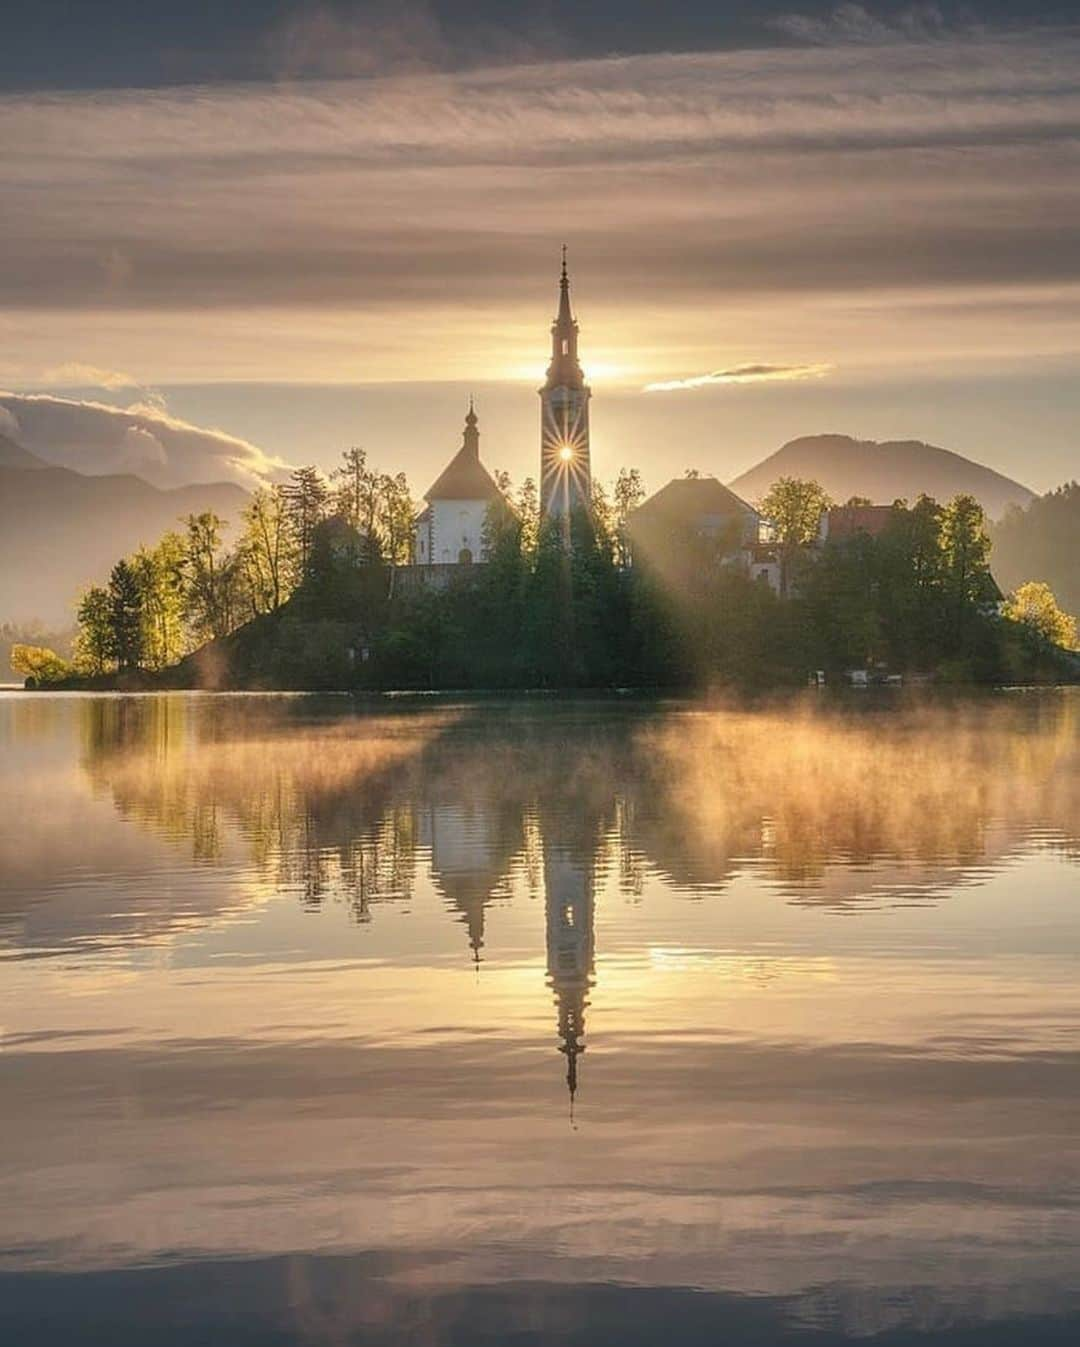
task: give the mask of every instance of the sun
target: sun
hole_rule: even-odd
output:
[[[574,451],[572,447],[568,445],[564,445],[559,451],[559,458],[565,463],[570,462],[574,456]]]

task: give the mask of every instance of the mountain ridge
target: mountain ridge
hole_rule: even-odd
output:
[[[731,489],[749,501],[760,499],[780,476],[814,479],[839,503],[854,495],[869,497],[874,503],[890,504],[896,499],[914,500],[922,492],[943,501],[966,491],[980,501],[989,518],[999,519],[1010,505],[1027,506],[1037,495],[1028,487],[961,454],[918,440],[863,441],[837,432],[795,438],[728,483]]]
[[[31,463],[15,466],[22,456],[9,451],[22,448],[6,437],[0,437],[0,620],[38,619],[55,625],[72,621],[78,593],[90,585],[106,581],[114,562],[143,544],[153,545],[168,528],[179,528],[182,516],[210,509],[235,526],[250,495],[240,486],[226,482],[194,484],[172,488],[159,488],[133,474],[90,475],[51,465],[22,450]]]
[[[36,470],[48,467],[48,464],[8,436],[0,431],[0,469],[7,468],[22,470]]]

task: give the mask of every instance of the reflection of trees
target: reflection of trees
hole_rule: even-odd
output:
[[[695,713],[646,733],[648,773],[637,782],[651,803],[639,811],[638,843],[673,880],[690,888],[721,882],[744,861],[754,861],[795,899],[845,901],[892,880],[901,889],[928,897],[1033,838],[1075,855],[1080,831],[1080,749],[1075,698],[991,699],[884,714],[823,712],[812,702],[772,712]]]
[[[232,703],[235,719],[224,713],[231,703],[175,698],[148,698],[85,702],[84,765],[95,786],[109,791],[119,814],[190,844],[194,861],[221,862],[227,835],[247,853],[259,873],[275,886],[296,889],[306,904],[319,905],[328,895],[348,901],[360,919],[369,919],[372,902],[408,896],[412,886],[415,845],[412,812],[400,798],[425,737],[437,731],[438,719],[364,717],[343,721],[336,715],[313,716],[301,702]]]
[[[815,702],[755,711],[614,712],[600,705],[469,713],[341,716],[335,705],[319,716],[302,700],[146,698],[89,700],[83,704],[84,763],[94,783],[110,791],[119,814],[189,843],[196,861],[220,860],[228,833],[243,843],[261,871],[317,904],[328,894],[346,897],[364,918],[374,900],[408,894],[418,848],[428,857],[435,886],[466,928],[474,954],[482,945],[485,908],[505,893],[515,864],[541,879],[540,854],[554,845],[612,861],[625,892],[640,892],[650,871],[693,893],[721,887],[750,862],[795,898],[851,899],[894,871],[913,892],[928,893],[1032,840],[1074,856],[1080,851],[1080,751],[1075,697],[996,698],[882,714],[821,711]]]
[[[573,1097],[595,969],[594,906],[610,867],[621,890],[646,900],[650,873],[694,895],[718,889],[749,866],[778,884],[792,901],[844,906],[879,893],[899,899],[936,899],[1012,851],[1040,845],[1080,858],[1080,743],[1077,698],[1048,696],[924,706],[855,713],[797,701],[751,712],[561,704],[447,712],[354,715],[300,701],[162,698],[89,700],[82,705],[84,766],[97,789],[109,791],[120,815],[188,844],[196,862],[218,865],[240,850],[266,878],[314,906],[330,898],[346,902],[359,921],[371,921],[376,905],[409,897],[420,859],[479,962],[489,906],[508,897],[515,874],[545,899],[546,973],[557,1007],[558,1033]]]

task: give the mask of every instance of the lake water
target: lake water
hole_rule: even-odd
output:
[[[372,709],[340,697],[0,695],[0,1341],[15,1345],[370,1344],[596,1344],[1075,1343],[1080,1337],[1080,704],[1074,689],[922,704],[867,695],[738,709],[626,701],[384,702]]]

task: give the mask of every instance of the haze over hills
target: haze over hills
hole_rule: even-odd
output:
[[[1001,518],[1009,505],[1026,506],[1036,497],[1034,492],[1016,481],[956,453],[918,441],[867,441],[839,434],[822,434],[794,439],[728,484],[738,495],[751,502],[762,498],[777,479],[784,476],[816,480],[839,503],[856,494],[885,505],[900,497],[913,501],[921,492],[945,501],[962,492],[975,496],[991,519]]]
[[[0,469],[11,468],[29,470],[47,468],[47,464],[7,436],[0,432]]]
[[[90,584],[105,581],[114,562],[143,543],[154,543],[184,515],[210,509],[235,523],[249,495],[239,486],[228,483],[205,484],[162,490],[133,475],[86,476],[66,468],[49,466],[7,437],[0,435],[0,620],[37,619],[60,626],[72,622],[77,595]]]

